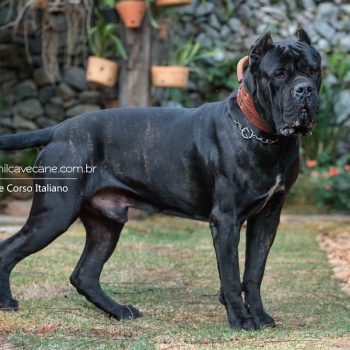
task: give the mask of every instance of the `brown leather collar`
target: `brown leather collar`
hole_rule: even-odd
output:
[[[237,69],[237,77],[240,84],[237,95],[237,102],[241,110],[250,123],[256,127],[266,132],[270,132],[269,128],[266,125],[260,114],[256,111],[253,100],[250,95],[243,82],[244,65],[249,62],[249,57],[245,56],[238,62]]]

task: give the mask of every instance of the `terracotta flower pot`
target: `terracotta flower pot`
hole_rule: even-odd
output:
[[[87,81],[100,85],[108,87],[112,87],[117,83],[118,64],[115,62],[110,60],[95,56],[90,56],[88,59],[87,69],[86,76]]]
[[[192,0],[156,0],[155,3],[156,6],[178,6],[191,4]]]
[[[157,87],[166,87],[181,88],[185,88],[188,82],[189,68],[180,66],[154,66],[151,68],[152,78],[152,84]]]
[[[140,27],[146,10],[146,4],[144,1],[136,0],[127,0],[119,2],[115,5],[118,12],[123,21],[124,25],[128,28],[136,28]]]
[[[42,9],[44,9],[48,7],[48,0],[36,0],[32,5],[33,8]]]

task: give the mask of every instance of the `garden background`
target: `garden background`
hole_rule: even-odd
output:
[[[151,1],[147,1],[148,9],[140,29],[126,29],[114,8],[114,0],[96,1],[88,0],[44,1],[49,7],[36,5],[37,0],[20,1],[3,0],[0,5],[1,94],[0,107],[0,127],[2,133],[26,131],[49,126],[68,118],[88,111],[119,106],[142,106],[151,105],[196,107],[203,103],[223,99],[237,86],[235,67],[237,62],[248,50],[258,35],[270,30],[274,39],[294,37],[298,26],[304,27],[321,53],[323,65],[323,81],[320,98],[321,102],[320,121],[312,137],[302,139],[302,174],[290,197],[289,204],[303,204],[303,210],[313,211],[316,204],[318,211],[350,211],[350,175],[349,171],[350,125],[350,3],[344,0],[330,1],[300,0],[276,1],[271,0],[247,1],[212,0],[193,0],[188,6],[158,7]],[[85,81],[87,57],[101,50],[101,54],[119,63],[118,83],[112,88],[102,88]],[[150,70],[152,65],[172,65],[188,65],[191,70],[188,84],[185,89],[167,89],[152,86]],[[19,153],[13,161],[23,163],[32,163],[33,151]],[[193,49],[195,45],[200,45],[198,52],[192,58],[184,51]],[[126,52],[121,52],[115,37],[123,43]]]

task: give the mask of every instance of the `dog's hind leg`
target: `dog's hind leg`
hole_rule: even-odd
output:
[[[124,223],[120,223],[112,219],[102,215],[85,211],[80,217],[86,229],[87,234],[85,247],[82,255],[70,279],[72,284],[75,286],[79,293],[83,295],[97,307],[109,315],[119,320],[123,319],[139,317],[143,315],[132,305],[120,305],[107,296],[105,292],[101,289],[99,281],[101,272],[105,263],[112,254],[118,242]]]
[[[76,217],[79,206],[76,201],[65,201],[64,195],[69,194],[57,193],[41,193],[35,195],[30,215],[26,223],[17,234],[0,243],[0,309],[7,310],[18,310],[18,302],[12,298],[10,286],[10,273],[17,263],[26,257],[42,249],[67,230]],[[76,196],[71,197],[76,199]]]

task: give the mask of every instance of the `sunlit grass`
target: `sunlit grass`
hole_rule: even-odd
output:
[[[328,349],[350,343],[350,299],[331,278],[331,272],[324,253],[319,250],[316,240],[316,228],[311,225],[286,225],[281,227],[268,261],[263,288],[263,294],[267,311],[274,316],[278,328],[254,332],[234,332],[228,327],[224,307],[219,303],[217,294],[219,286],[215,257],[209,230],[206,224],[186,220],[155,216],[143,221],[129,223],[123,233],[116,251],[106,265],[101,280],[103,288],[114,298],[122,303],[132,303],[142,310],[144,317],[133,321],[120,322],[109,318],[79,295],[69,283],[69,277],[77,262],[84,246],[84,233],[81,225],[76,224],[65,234],[44,250],[26,259],[17,266],[12,274],[12,285],[14,296],[20,303],[20,311],[16,313],[0,313],[0,332],[8,336],[8,342],[22,349],[196,349],[255,349],[263,345],[265,349]],[[241,252],[243,257],[244,235],[242,233]]]

